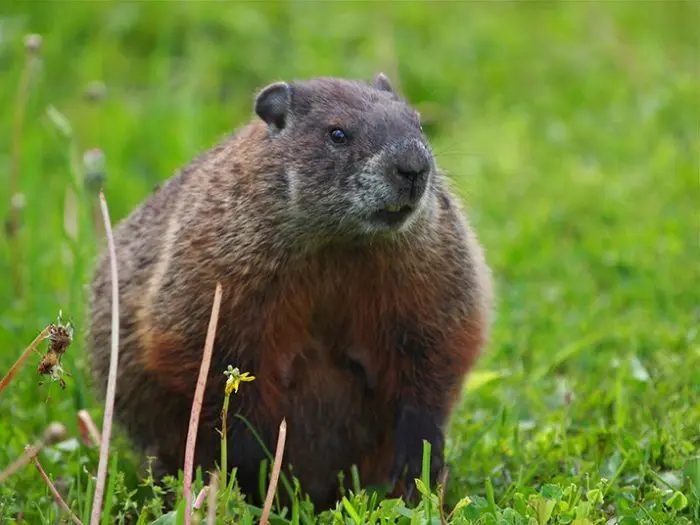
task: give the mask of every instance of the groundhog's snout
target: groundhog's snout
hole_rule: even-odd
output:
[[[392,226],[397,226],[403,223],[416,209],[426,190],[433,165],[432,158],[428,149],[421,143],[415,140],[407,140],[395,145],[387,151],[384,161],[384,174],[391,190],[384,203],[383,208],[376,213],[374,218],[385,225]]]
[[[424,193],[432,167],[432,160],[428,151],[422,144],[416,141],[406,141],[393,149],[390,155],[390,160],[388,167],[388,176],[396,191],[398,205],[415,206]]]
[[[414,142],[402,145],[394,155],[394,161],[395,183],[399,186],[406,186],[412,194],[417,190],[424,188],[428,176],[430,172],[431,166],[430,158],[423,147]]]

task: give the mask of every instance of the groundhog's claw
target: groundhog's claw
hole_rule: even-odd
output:
[[[429,413],[419,409],[406,407],[402,410],[399,416],[396,429],[396,445],[394,462],[390,476],[393,495],[397,492],[397,484],[403,477],[402,495],[407,502],[414,497],[416,485],[414,480],[421,477],[423,453],[423,440],[427,440],[431,445],[430,472],[430,482],[434,485],[444,465],[444,437],[443,433]]]

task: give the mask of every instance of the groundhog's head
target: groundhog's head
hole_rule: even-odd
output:
[[[333,78],[319,78],[296,82],[277,82],[264,87],[255,98],[255,112],[267,125],[267,140],[273,143],[275,154],[282,158],[285,176],[284,181],[294,217],[309,227],[329,233],[371,233],[407,231],[427,209],[425,204],[430,195],[436,169],[432,151],[422,131],[419,114],[393,90],[386,76],[380,72],[371,84],[358,81]]]

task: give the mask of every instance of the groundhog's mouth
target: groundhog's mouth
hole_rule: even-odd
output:
[[[384,208],[374,213],[373,217],[376,222],[389,226],[393,226],[404,222],[409,215],[413,212],[413,207],[409,205],[386,205]]]

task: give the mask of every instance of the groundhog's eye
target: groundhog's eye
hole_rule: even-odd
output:
[[[333,142],[337,144],[341,144],[346,142],[346,133],[342,130],[338,128],[335,128],[330,131],[330,137]]]

